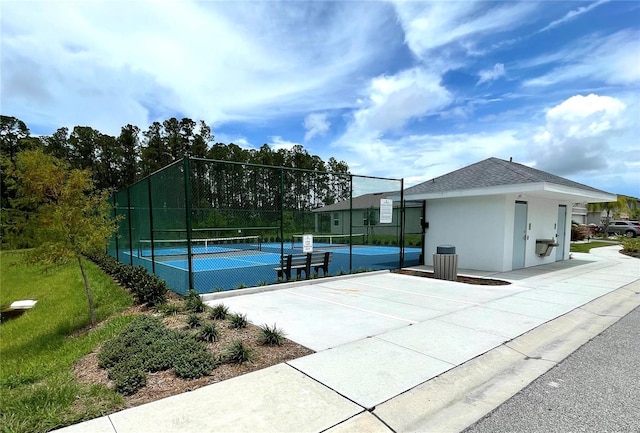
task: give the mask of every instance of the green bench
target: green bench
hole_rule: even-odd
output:
[[[283,255],[281,259],[281,266],[274,268],[277,272],[278,278],[282,278],[283,274],[288,282],[291,278],[291,274],[292,270],[296,270],[298,280],[304,270],[306,279],[310,278],[311,269],[313,268],[315,274],[318,274],[320,269],[322,269],[324,277],[328,275],[328,268],[332,253],[330,252],[311,252],[313,253]]]

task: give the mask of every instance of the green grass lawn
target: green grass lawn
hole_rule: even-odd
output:
[[[86,386],[75,381],[71,370],[73,363],[93,350],[104,341],[116,335],[133,317],[116,314],[133,304],[131,296],[91,262],[86,261],[86,269],[93,293],[97,319],[100,323],[95,328],[82,332],[78,332],[89,325],[88,305],[80,271],[76,262],[60,266],[25,265],[23,252],[0,251],[0,305],[5,306],[16,300],[33,299],[38,301],[34,308],[17,318],[5,321],[0,326],[0,432],[43,432],[108,413],[121,406],[124,402],[119,395],[103,386]]]
[[[615,244],[617,243],[598,241],[592,241],[587,243],[572,243],[570,247],[570,252],[576,252],[587,253],[593,248],[617,245]]]

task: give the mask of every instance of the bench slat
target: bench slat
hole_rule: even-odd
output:
[[[312,266],[316,274],[321,268],[325,277],[328,273],[328,267],[331,257],[332,252],[313,252],[315,253],[299,254],[290,254],[285,256],[283,255],[281,259],[282,266],[280,266],[273,269],[277,271],[279,279],[283,273],[285,274],[287,281],[291,278],[291,270],[295,269],[299,278],[304,270],[306,279],[309,279]]]

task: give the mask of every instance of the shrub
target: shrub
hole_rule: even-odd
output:
[[[114,381],[115,388],[116,392],[125,395],[131,395],[135,393],[140,389],[146,385],[147,381],[146,373],[139,368],[135,363],[122,363],[110,370],[108,375],[109,379]]]
[[[208,322],[203,325],[197,335],[197,339],[201,341],[210,342],[216,342],[219,338],[219,332],[217,328],[214,323]]]
[[[202,319],[196,313],[192,313],[187,316],[186,323],[188,328],[192,329],[200,327],[202,323]]]
[[[175,315],[181,312],[182,308],[178,305],[174,304],[165,303],[160,305],[156,306],[155,311],[165,316]]]
[[[168,331],[156,344],[149,346],[147,350],[143,350],[144,358],[142,360],[142,364],[145,372],[151,372],[164,371],[172,368],[174,361],[175,354],[179,347],[179,342],[182,337],[178,332],[166,330]]]
[[[184,300],[184,306],[186,311],[197,313],[204,312],[206,308],[206,306],[196,291],[192,289],[190,289],[187,294]]]
[[[128,289],[135,296],[137,304],[147,304],[150,306],[154,306],[162,304],[166,302],[166,294],[168,290],[165,282],[155,275],[149,274],[147,270],[141,266],[134,267],[120,263],[114,258],[105,254],[90,257],[103,271],[119,282],[119,284]]]
[[[280,329],[277,328],[275,324],[270,328],[268,324],[264,324],[260,326],[261,332],[259,339],[260,343],[264,345],[276,345],[280,346],[284,341],[284,337],[285,333]]]
[[[182,331],[168,329],[159,319],[148,316],[139,316],[132,321],[120,334],[105,343],[98,354],[99,366],[109,369],[109,378],[115,382],[117,392],[127,395],[134,393],[146,384],[146,372],[167,370],[173,368],[176,375],[183,378],[197,378],[210,373],[217,365],[217,361],[211,353],[189,333]]]
[[[640,252],[640,237],[633,238],[629,238],[624,236],[619,237],[622,246],[625,251],[631,253],[636,252]]]
[[[236,313],[237,314],[232,314],[229,318],[229,327],[232,328],[237,329],[244,328],[247,326],[247,322],[246,315],[244,315]]]
[[[250,348],[245,345],[240,341],[234,341],[222,354],[221,358],[223,362],[239,364],[246,362],[250,362],[252,358],[253,354]]]
[[[225,320],[228,314],[228,307],[223,304],[216,304],[212,309],[208,317],[212,320]]]
[[[572,224],[571,229],[571,240],[574,241],[580,241],[585,239],[591,237],[591,231],[590,231],[588,226],[584,225],[580,225]]]
[[[165,281],[152,274],[148,274],[145,269],[143,274],[141,271],[138,276],[139,279],[136,281],[136,285],[133,290],[139,304],[146,304],[150,306],[154,306],[162,304],[166,302],[166,294],[168,290]]]
[[[98,355],[98,365],[102,368],[110,368],[131,358],[135,358],[142,348],[147,348],[152,346],[158,341],[162,340],[166,333],[166,328],[158,319],[148,316],[139,316],[134,319],[118,336],[104,343]]]
[[[211,373],[219,364],[216,360],[211,352],[207,348],[201,344],[196,343],[186,345],[184,349],[179,351],[174,364],[174,371],[177,377],[188,379],[194,379],[205,376]]]

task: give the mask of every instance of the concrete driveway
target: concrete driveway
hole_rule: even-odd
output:
[[[290,284],[279,290],[229,297],[230,293],[204,295],[205,302],[210,305],[224,303],[231,311],[244,314],[255,324],[275,324],[286,332],[286,337],[318,352],[287,363],[366,409],[370,409],[422,383],[615,289],[638,279],[640,272],[636,261],[621,265],[618,257],[610,261],[581,253],[576,259],[517,271],[483,276],[513,282],[505,286],[473,285],[384,272],[353,275]]]
[[[255,324],[277,324],[291,340],[316,350],[314,354],[63,429],[64,433],[87,432],[117,433],[206,431],[213,432],[381,432],[459,432],[484,416],[640,304],[640,261],[620,255],[615,247],[594,249],[591,254],[575,254],[572,260],[500,274],[460,270],[464,273],[511,281],[510,286],[480,286],[381,272],[225,292],[202,296],[208,305],[225,304],[234,312],[243,313]]]

